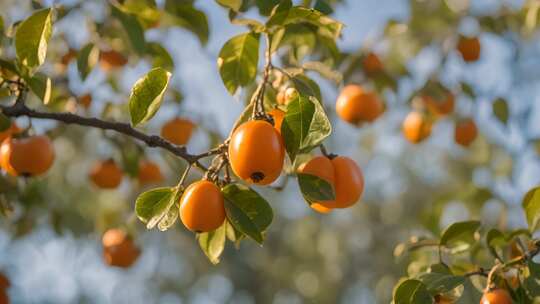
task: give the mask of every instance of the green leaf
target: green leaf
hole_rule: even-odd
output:
[[[486,235],[486,242],[489,250],[494,257],[500,259],[500,257],[496,249],[496,247],[498,247],[502,246],[506,244],[506,239],[503,233],[497,229],[490,229]]]
[[[38,11],[22,22],[17,28],[15,36],[15,43],[17,59],[23,65],[29,68],[38,67],[44,63],[48,47],[48,43],[52,33],[52,9],[49,8]]]
[[[266,24],[268,28],[283,26],[286,26],[292,24],[307,23],[319,27],[319,35],[336,39],[340,36],[343,24],[325,15],[319,11],[299,6],[293,7],[286,9],[289,3],[285,3],[282,7],[283,1],[274,11]],[[290,2],[289,0],[284,2]]]
[[[530,274],[530,275],[534,277],[535,279],[540,280],[540,264],[535,263],[535,262],[530,259],[528,261],[528,266]]]
[[[480,226],[480,221],[465,221],[461,222],[454,223],[449,226],[445,230],[442,234],[440,241],[440,246],[452,247],[456,245],[465,243],[468,244],[474,242],[474,234]]]
[[[523,200],[522,204],[530,231],[533,232],[537,229],[540,223],[540,187],[536,187],[528,191]]]
[[[322,201],[335,200],[335,195],[334,190],[332,185],[325,180],[318,177],[314,175],[309,174],[297,173],[298,181],[301,192],[304,197],[309,204]]]
[[[499,121],[506,125],[508,121],[509,117],[509,108],[506,100],[501,98],[497,99],[493,103],[492,107],[494,115],[496,116]]]
[[[250,237],[262,245],[264,239],[263,234],[271,223],[273,218],[273,212],[268,202],[256,192],[246,186],[239,184],[229,184],[222,189],[225,200],[225,208],[228,220],[237,230]]]
[[[5,115],[0,111],[0,132],[4,131],[10,128],[11,126],[11,120]]]
[[[244,33],[236,36],[227,41],[222,48],[219,54],[218,63],[219,71],[223,82],[228,91],[232,94],[235,93],[239,86],[245,86],[254,81],[257,73],[257,69],[259,52],[259,34],[253,33]]]
[[[136,82],[133,86],[129,100],[129,106],[131,117],[131,121],[134,126],[147,121],[152,118],[160,106],[166,89],[168,85],[171,74],[167,71],[161,68],[154,68]]]
[[[173,199],[173,204],[166,214],[165,215],[159,222],[157,226],[160,231],[165,231],[172,227],[176,222],[179,216],[179,209],[175,204],[175,202],[179,202],[180,198],[177,195],[176,199]],[[178,193],[183,193],[179,191]]]
[[[314,6],[314,10],[315,9],[326,15],[332,14],[333,13],[333,9],[332,8],[326,1],[322,0],[317,0]]]
[[[195,8],[193,5],[183,1],[171,0],[166,0],[165,5],[165,11],[169,13],[164,17],[168,17],[170,23],[187,29],[196,35],[203,46],[207,43],[209,35],[209,27],[207,18],[205,13]]]
[[[414,279],[408,279],[403,281],[396,287],[394,291],[393,298],[394,304],[421,304],[432,303],[433,300],[429,293],[425,284],[418,280]]]
[[[175,189],[168,187],[163,187],[150,190],[143,193],[137,198],[135,205],[135,211],[138,217],[143,223],[147,224],[147,229],[152,229],[163,219],[167,216],[169,211],[174,204],[177,197]]]
[[[77,66],[80,78],[84,81],[98,61],[99,59],[99,50],[93,43],[89,43],[82,48],[78,53],[77,58]]]
[[[236,247],[238,248],[240,244],[241,240],[245,239],[245,235],[231,225],[229,221],[225,221],[226,226],[227,224],[226,230],[226,234],[228,239],[232,242],[234,242]]]
[[[25,81],[26,81],[30,89],[44,104],[48,104],[50,100],[51,96],[52,88],[52,83],[50,78],[45,75],[41,73],[38,73],[31,77],[25,77]]]
[[[147,53],[152,57],[153,61],[153,67],[160,67],[164,68],[168,70],[174,70],[174,62],[171,56],[167,50],[160,44],[155,42],[151,42],[147,44]]]
[[[450,292],[451,291],[464,283],[466,277],[449,274],[434,272],[431,272],[422,274],[417,278],[421,281],[426,285],[428,291],[433,295]]]
[[[118,8],[122,10],[123,12],[137,16],[143,23],[145,25],[152,25],[159,21],[161,16],[160,12],[157,8],[156,2],[153,0],[124,0]]]
[[[479,303],[482,296],[482,295],[476,288],[472,283],[470,279],[466,279],[463,284],[464,287],[463,292],[461,296],[456,303],[457,304],[462,304]]]
[[[299,75],[296,75],[291,79],[296,89],[303,95],[311,96],[315,97],[318,101],[322,101],[322,97],[320,89],[317,83],[310,78],[302,74],[297,74]]]
[[[144,54],[146,51],[146,43],[144,31],[143,27],[136,16],[132,14],[124,12],[118,7],[114,5],[111,5],[111,9],[112,15],[119,20],[127,34],[131,45],[135,51],[139,54]]]
[[[242,0],[216,0],[217,3],[234,11],[239,11],[242,5]]]
[[[211,263],[215,265],[219,263],[222,252],[223,252],[226,240],[226,228],[227,224],[225,223],[217,229],[211,232],[201,233],[197,235],[198,242],[201,248]]]
[[[290,102],[287,107],[287,111],[281,127],[281,131],[287,152],[292,162],[300,151],[307,151],[320,144],[325,138],[329,136],[332,130],[331,125],[319,101],[312,97],[307,97],[303,95],[299,95],[298,97]]]

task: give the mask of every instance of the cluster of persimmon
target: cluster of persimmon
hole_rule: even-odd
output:
[[[274,182],[280,175],[284,166],[285,154],[285,148],[283,139],[281,135],[281,127],[286,113],[281,109],[276,107],[267,113],[273,119],[252,119],[242,124],[235,129],[228,142],[227,156],[232,170],[235,175],[248,184],[263,185],[268,185]],[[364,186],[364,180],[361,170],[353,160],[343,156],[326,155],[314,157],[298,167],[298,173],[313,175],[328,182],[333,188],[335,192],[335,200],[311,202],[310,206],[315,210],[322,213],[327,213],[336,208],[346,208],[355,204],[361,197]],[[226,218],[223,195],[218,185],[210,180],[204,179],[188,185],[180,200],[180,219],[189,230],[197,232],[207,232],[217,229],[222,225]],[[285,105],[297,96],[298,92],[293,88],[284,88],[277,93],[276,100],[276,105]]]
[[[11,284],[9,280],[6,275],[0,272],[0,304],[9,304],[9,299],[8,292],[7,292]]]
[[[104,50],[100,50],[99,55],[99,65],[103,71],[107,72],[115,70],[122,67],[126,65],[128,61],[126,57],[116,50],[112,49],[106,49]],[[69,49],[60,59],[60,70],[64,72],[66,68],[72,60],[76,59],[77,55],[77,51],[73,49]]]
[[[134,242],[130,235],[123,230],[118,228],[114,228],[106,231],[102,236],[103,256],[105,261],[108,265],[123,268],[129,267],[137,260],[140,255],[141,251]]]
[[[447,91],[444,98],[438,99],[428,95],[423,95],[418,99],[414,99],[421,101],[416,105],[419,108],[411,111],[406,117],[402,125],[403,136],[412,143],[416,144],[421,142],[428,138],[431,134],[434,124],[440,119],[450,115],[454,111],[455,103],[455,98],[453,94]],[[473,119],[469,117],[456,119],[454,131],[454,141],[458,144],[464,147],[468,147],[478,137],[478,129]]]
[[[44,135],[29,136],[23,137],[22,132],[14,123],[10,128],[0,133],[0,168],[12,176],[21,176],[30,177],[42,175],[47,172],[54,162],[55,156],[54,146],[48,137]]]

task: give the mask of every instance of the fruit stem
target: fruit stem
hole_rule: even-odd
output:
[[[333,159],[338,156],[337,154],[329,153],[324,145],[325,144],[320,144],[319,147],[322,154],[326,157],[330,159]]]

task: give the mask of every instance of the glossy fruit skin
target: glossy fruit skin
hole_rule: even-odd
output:
[[[402,128],[403,133],[406,139],[415,144],[419,143],[428,137],[431,133],[432,126],[431,122],[429,122],[424,114],[416,111],[413,111],[408,114],[403,123]]]
[[[155,162],[144,160],[139,163],[139,169],[137,178],[138,178],[139,183],[144,185],[147,184],[154,184],[162,182],[164,178],[160,168]]]
[[[452,93],[448,92],[446,98],[443,100],[436,100],[435,98],[426,95],[422,97],[422,99],[429,110],[434,114],[440,116],[445,116],[452,113],[455,107],[455,98]]]
[[[512,304],[512,300],[509,293],[505,290],[503,289],[496,289],[489,291],[485,292],[480,302],[480,304]]]
[[[141,251],[135,244],[129,235],[124,231],[120,229],[108,229],[102,237],[103,253],[105,261],[108,265],[123,268],[128,268],[137,260],[140,255]]]
[[[280,135],[281,133],[281,128],[283,120],[285,116],[285,112],[277,108],[268,112],[268,113],[274,120],[274,126]]]
[[[0,164],[5,171],[14,176],[20,175],[27,176],[36,176],[41,175],[47,172],[53,164],[55,157],[54,148],[50,139],[46,136],[32,136],[30,137],[17,139],[11,138],[5,139],[0,147]]]
[[[454,135],[455,141],[458,144],[462,146],[467,147],[475,140],[478,134],[478,130],[475,122],[471,119],[464,119],[456,124]]]
[[[363,59],[362,63],[364,71],[368,74],[373,74],[379,72],[383,70],[383,66],[382,63],[379,58],[375,53],[370,53]]]
[[[362,172],[356,163],[351,158],[340,156],[330,159],[324,156],[316,156],[306,163],[299,167],[299,172],[307,174],[311,174],[325,180],[334,186],[336,199],[332,201],[322,201],[315,203],[330,210],[325,210],[317,206],[311,205],[314,209],[320,212],[323,211],[329,212],[332,208],[346,208],[352,206],[361,198],[364,187],[364,180]]]
[[[479,39],[476,37],[461,37],[458,42],[457,49],[465,62],[473,62],[478,60],[480,56],[481,50],[481,45]]]
[[[249,183],[263,185],[270,184],[278,178],[282,170],[285,154],[284,144],[280,133],[268,122],[261,120],[251,120],[239,126],[232,134],[228,150],[231,167],[234,173],[243,180]]]
[[[89,176],[91,180],[97,187],[105,189],[114,189],[118,187],[121,183],[123,178],[123,173],[114,160],[110,159],[109,160],[101,161],[97,162],[92,168],[90,172]]]
[[[172,143],[176,145],[183,145],[187,144],[194,130],[195,126],[190,120],[179,118],[175,118],[168,121],[162,126],[161,132],[161,136]]]
[[[209,232],[218,228],[223,224],[225,217],[224,199],[220,189],[212,182],[205,180],[201,180],[190,185],[185,191],[180,200],[180,216],[181,220],[186,227],[188,229],[195,232]]]
[[[120,53],[114,50],[111,50],[107,51],[100,51],[100,56],[99,60],[100,66],[104,71],[109,71],[122,67],[127,64],[127,59]]]
[[[384,105],[375,93],[366,91],[361,87],[357,85],[346,85],[343,89],[337,99],[336,104],[336,112],[340,118],[349,123],[356,125],[363,122],[373,122],[384,112]]]

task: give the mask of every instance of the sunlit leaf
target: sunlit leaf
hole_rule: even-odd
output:
[[[506,125],[508,121],[509,117],[509,108],[506,100],[501,98],[499,98],[493,102],[492,109],[493,107],[493,112],[496,118],[504,124]]]
[[[226,228],[227,224],[225,223],[214,231],[203,233],[198,234],[197,237],[199,245],[211,263],[215,265],[220,262],[220,257],[223,252],[225,246],[226,238]]]
[[[16,52],[18,61],[23,65],[29,68],[33,68],[41,65],[44,63],[48,47],[48,43],[52,33],[52,9],[49,8],[38,11],[22,22],[17,28],[15,39]]]
[[[129,100],[129,106],[132,124],[137,125],[145,122],[152,118],[160,106],[166,89],[168,85],[171,74],[167,71],[161,68],[154,68],[143,77],[138,80],[133,86]]]
[[[216,0],[217,3],[234,11],[239,11],[242,5],[242,0]]]
[[[93,43],[89,43],[82,48],[78,53],[77,58],[77,66],[80,78],[84,81],[90,73],[99,59],[99,50]]]
[[[38,73],[31,77],[24,77],[30,89],[44,104],[48,104],[50,100],[51,96],[52,88],[52,83],[50,78],[45,75],[41,73]]]
[[[440,245],[443,246],[450,247],[459,245],[463,243],[469,244],[474,242],[474,234],[480,226],[480,222],[476,221],[467,221],[461,222],[454,223],[445,229],[441,236]]]
[[[145,37],[144,30],[141,24],[135,15],[128,13],[122,11],[121,9],[114,5],[111,5],[111,9],[112,15],[119,20],[127,34],[129,40],[131,45],[136,52],[140,54],[144,54],[146,50],[146,42]]]
[[[165,217],[166,217],[169,211],[175,202],[175,188],[163,187],[150,190],[143,193],[137,198],[135,205],[135,212],[140,220],[147,225],[147,229],[152,229]]]
[[[540,187],[537,187],[530,190],[525,196],[522,203],[523,209],[524,209],[528,225],[531,232],[535,231],[538,227],[540,223]]]
[[[456,288],[464,283],[466,277],[449,274],[434,272],[430,272],[422,274],[418,277],[426,286],[429,292],[433,295],[449,292]]]
[[[393,296],[394,304],[421,304],[432,303],[433,300],[428,291],[426,285],[419,280],[413,279],[409,279],[403,281],[395,288]]]
[[[227,90],[233,95],[240,86],[245,86],[252,82],[256,78],[259,52],[259,34],[251,33],[244,33],[236,36],[227,41],[220,51],[218,61],[219,72]]]

